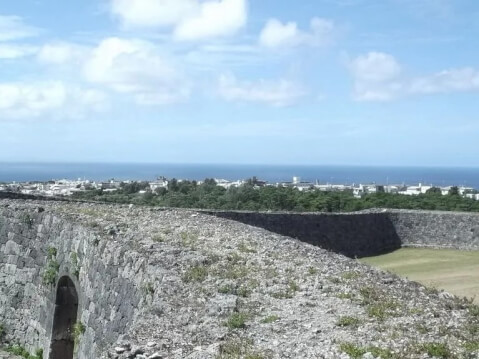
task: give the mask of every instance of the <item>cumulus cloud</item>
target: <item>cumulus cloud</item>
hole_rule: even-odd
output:
[[[246,0],[224,0],[220,1],[209,1],[201,4],[200,11],[196,16],[188,17],[178,24],[174,32],[175,38],[181,40],[196,40],[213,37],[230,35],[235,33],[246,24],[247,18],[247,9]]]
[[[28,83],[17,82],[11,83],[0,83],[0,113],[2,117],[9,118],[33,118],[42,115],[52,113],[68,116],[76,117],[87,111],[102,111],[107,105],[107,99],[105,94],[95,89],[86,89],[76,86],[70,86],[60,81],[48,81],[50,82]]]
[[[28,45],[14,44],[4,44],[0,43],[0,59],[16,59],[33,55],[39,50],[36,47]]]
[[[125,27],[156,27],[176,25],[185,18],[199,12],[199,3],[195,0],[111,0],[110,9],[113,15],[119,17]]]
[[[283,23],[276,19],[270,19],[266,24],[260,33],[259,40],[260,45],[270,48],[291,47],[306,45],[307,46],[320,46],[325,45],[331,42],[334,34],[335,27],[333,22],[327,19],[313,18],[311,21],[309,31],[303,31],[299,29],[297,23],[293,22]]]
[[[40,48],[37,54],[37,58],[40,62],[45,64],[62,65],[67,65],[78,64],[82,62],[87,57],[90,50],[88,47],[80,45],[74,43],[64,42],[52,42],[44,45]]]
[[[279,107],[291,105],[295,103],[307,94],[306,90],[296,83],[282,79],[274,81],[260,80],[255,82],[241,81],[237,80],[234,75],[222,75],[219,80],[218,91],[221,97],[229,101],[254,102],[266,104]]]
[[[110,10],[113,15],[119,18],[125,28],[138,27],[173,27],[173,32],[175,39],[188,41],[230,35],[236,32],[245,25],[247,18],[247,0],[211,0],[207,1],[193,0],[111,0]]]
[[[25,24],[22,18],[17,16],[8,16],[0,15],[0,41],[6,41],[22,39],[37,36],[41,31],[40,29],[29,25]]]
[[[479,70],[472,68],[465,68],[451,69],[425,76],[419,77],[407,77],[403,74],[402,67],[394,56],[385,53],[375,52],[370,53],[359,56],[349,62],[348,66],[354,80],[354,96],[357,101],[387,101],[406,96],[424,94],[444,93],[474,91],[479,90]]]
[[[394,57],[388,54],[377,52],[370,52],[367,54],[358,56],[350,62],[349,67],[355,81],[354,86],[354,95],[357,100],[362,101],[385,101],[393,99],[401,91],[402,84],[397,81],[401,73],[401,67]]]
[[[87,80],[93,83],[104,85],[114,91],[133,95],[138,104],[168,104],[185,100],[190,95],[190,87],[179,71],[161,56],[154,45],[145,41],[114,38],[106,38],[92,52],[91,56],[86,62],[84,68],[84,74]]]

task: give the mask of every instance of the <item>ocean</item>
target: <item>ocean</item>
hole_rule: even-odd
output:
[[[170,178],[197,180],[202,180],[206,178],[218,178],[230,180],[245,179],[255,176],[260,179],[273,183],[285,181],[291,181],[293,176],[300,177],[302,181],[317,181],[321,184],[357,184],[361,183],[394,184],[431,184],[436,186],[463,185],[479,189],[479,167],[396,167],[372,166],[294,165],[244,165],[222,164],[139,164],[117,163],[0,163],[0,182],[10,182],[43,181],[59,179],[87,179],[97,181],[103,181],[111,179],[124,180],[153,180],[161,175]]]

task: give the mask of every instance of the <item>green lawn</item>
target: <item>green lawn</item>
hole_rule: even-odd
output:
[[[389,254],[361,259],[362,262],[386,270],[390,271],[414,281],[420,282],[425,285],[443,289],[459,296],[474,297],[476,303],[479,303],[479,251],[466,251],[443,249],[403,248]]]

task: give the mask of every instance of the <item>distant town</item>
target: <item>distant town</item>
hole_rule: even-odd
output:
[[[475,188],[463,186],[435,186],[420,183],[416,185],[396,184],[378,184],[374,183],[353,185],[323,183],[322,184],[317,181],[315,183],[302,181],[300,177],[293,177],[291,182],[283,182],[271,183],[254,178],[254,186],[259,187],[269,186],[278,187],[289,187],[298,189],[300,191],[306,191],[317,190],[325,192],[348,192],[353,193],[354,197],[360,198],[365,195],[383,192],[387,193],[412,196],[416,195],[425,194],[431,190],[444,195],[450,194],[452,189],[458,192],[456,193],[469,199],[479,200],[479,191]],[[73,180],[64,179],[42,182],[37,181],[23,182],[0,183],[0,191],[52,197],[63,196],[71,196],[78,192],[83,192],[93,190],[100,190],[107,193],[119,191],[126,184],[130,184],[137,181],[126,180],[122,181],[113,179],[106,181],[92,181],[84,179]],[[158,191],[160,189],[168,189],[168,185],[171,180],[164,177],[160,177],[153,181],[141,181],[148,186],[142,186],[143,189],[138,191],[139,194]],[[226,189],[234,187],[239,187],[251,182],[251,180],[239,180],[231,181],[223,179],[214,179],[217,185]],[[177,182],[184,182],[180,178]],[[204,181],[197,181],[198,185]]]

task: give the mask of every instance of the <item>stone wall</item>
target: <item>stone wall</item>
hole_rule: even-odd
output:
[[[55,277],[55,283],[64,274],[71,278],[78,289],[79,301],[78,319],[84,324],[86,329],[77,352],[78,358],[94,358],[103,347],[116,341],[121,333],[125,333],[127,327],[131,322],[140,303],[139,285],[134,284],[142,279],[137,274],[138,268],[142,266],[143,259],[125,245],[114,242],[114,233],[108,234],[109,240],[79,224],[42,212],[42,208],[33,209],[9,207],[0,207],[0,322],[6,326],[7,340],[20,343],[31,352],[42,347],[44,351],[44,359],[48,357],[56,291],[55,285],[43,284],[43,277],[48,261],[48,248],[55,248],[57,254],[51,258],[58,262],[59,269]]]
[[[206,211],[212,215],[237,221],[284,235],[351,257],[359,257],[372,256],[388,252],[406,246],[465,249],[470,250],[479,250],[479,214],[430,211],[386,210],[374,210],[356,213],[342,214],[334,214],[314,213],[310,214],[296,213],[272,213],[221,211]]]
[[[219,211],[209,213],[216,216],[237,221],[284,235],[351,257],[360,257],[381,254],[400,248],[401,242],[387,213],[334,214],[325,214],[315,213],[311,214],[240,212]]]
[[[444,248],[450,248],[470,250],[479,250],[479,214],[475,213],[445,212],[435,211],[389,210],[388,215],[401,241],[402,246]]]

